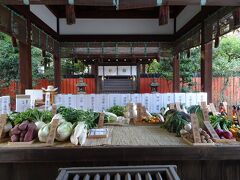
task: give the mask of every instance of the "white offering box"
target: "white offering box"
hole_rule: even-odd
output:
[[[85,95],[85,98],[87,102],[86,101],[87,110],[91,110],[94,111],[95,105],[95,94],[88,94],[90,95]]]
[[[31,102],[30,95],[16,95],[16,112],[23,112],[30,108],[31,106]]]
[[[10,112],[10,96],[3,96],[2,95],[0,104],[1,108],[0,109],[1,109],[0,114],[9,114]]]
[[[174,102],[176,103],[185,104],[186,102],[186,93],[174,93]]]
[[[121,105],[121,103],[120,94],[111,94],[107,95],[109,96],[109,106],[110,108],[117,105]]]
[[[95,107],[95,111],[97,111],[101,112],[107,110],[109,108],[108,103],[108,95],[106,94],[96,94],[95,96],[96,100]]]
[[[173,103],[174,103],[174,93],[164,93],[163,96],[163,107],[167,107],[168,104]]]
[[[200,106],[201,102],[206,102],[207,104],[207,93],[201,92],[200,93],[196,93],[197,97],[197,104],[199,104]]]
[[[130,94],[130,101],[133,103],[142,103],[141,96],[141,94]]]
[[[147,94],[142,94],[141,100],[142,98],[142,103],[146,108],[147,110],[151,112],[151,107],[152,101],[151,94],[149,93],[145,93]]]
[[[120,102],[121,106],[126,106],[130,101],[130,94],[121,94],[120,96],[121,100],[121,104]]]
[[[154,93],[153,95],[152,93],[152,97],[151,106],[152,106],[151,109],[151,113],[159,113],[161,108],[163,107],[163,98],[162,94],[158,93]]]
[[[189,107],[193,105],[197,105],[197,93],[186,93],[186,107]]]
[[[86,109],[85,95],[83,94],[80,94],[76,95],[76,100],[77,98],[76,103],[76,108],[82,110]]]

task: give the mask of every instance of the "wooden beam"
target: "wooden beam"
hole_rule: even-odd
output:
[[[58,88],[58,92],[61,93],[61,57],[60,59],[59,55],[54,55],[54,86]]]
[[[14,47],[18,47],[18,45],[17,41],[15,37],[12,37],[12,46]]]
[[[75,7],[74,5],[73,5],[66,5],[66,20],[68,25],[71,25],[76,23]]]
[[[206,44],[205,45],[204,28],[204,23],[202,23],[201,40],[201,88],[203,92],[207,92],[208,98],[208,103],[211,103],[212,101],[212,41]]]
[[[61,35],[60,37],[60,41],[63,42],[174,42],[175,40],[175,36],[173,35]]]
[[[179,55],[175,55],[173,61],[173,92],[180,92],[180,66]]]
[[[32,89],[32,70],[31,51],[31,22],[29,18],[27,20],[27,33],[28,35],[26,44],[19,41],[19,68],[20,74],[20,92],[21,94],[25,94],[25,89]]]
[[[163,5],[159,7],[159,25],[164,25],[168,24],[169,14],[169,6],[167,5]]]

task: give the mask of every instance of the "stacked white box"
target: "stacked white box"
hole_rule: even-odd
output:
[[[142,103],[141,94],[130,94],[130,102],[135,103]]]
[[[151,111],[153,113],[159,113],[161,108],[163,107],[163,98],[162,94],[158,93],[154,93],[153,95],[152,93],[152,97],[151,106],[152,106]]]
[[[193,105],[197,105],[197,97],[196,93],[186,93],[186,107],[189,107]]]
[[[23,112],[30,108],[31,106],[31,102],[30,95],[16,95],[16,112]]]
[[[130,101],[130,94],[122,94],[120,95],[121,101],[121,106],[126,106]]]
[[[202,102],[206,102],[207,104],[207,93],[203,92],[199,92],[201,93],[196,93],[197,99],[197,104],[200,104]]]
[[[58,107],[61,106],[62,106],[62,102],[63,96],[62,94],[58,94],[54,96],[54,104],[58,106]]]
[[[173,103],[174,103],[174,94],[172,93],[164,93],[163,96],[163,107],[167,107],[168,104]]]
[[[184,93],[174,93],[174,102],[176,103],[185,104],[186,102],[186,94]]]
[[[150,97],[152,97],[150,93],[145,93],[147,94],[142,94],[141,99],[142,99],[142,103],[146,108],[150,113],[151,111],[152,106],[151,108],[152,101],[152,98]]]

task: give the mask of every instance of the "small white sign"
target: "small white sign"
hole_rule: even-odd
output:
[[[0,114],[9,114],[10,112],[10,96],[2,96],[1,98],[1,102],[0,107],[1,105],[1,110]]]
[[[16,95],[16,112],[23,112],[30,108],[31,106],[31,102],[30,95]]]
[[[85,102],[85,95],[83,94],[79,94],[77,95],[76,96],[76,108],[82,110],[83,110],[86,105]]]
[[[145,93],[147,94],[142,94],[141,100],[142,98],[142,103],[150,113],[151,111],[152,98],[150,97],[152,97],[150,93]]]
[[[50,97],[50,93],[48,92],[46,92],[45,97],[45,110],[49,110],[51,106]]]
[[[120,95],[121,101],[121,106],[126,106],[130,101],[130,94],[122,94]]]
[[[109,96],[109,108],[110,108],[117,105],[121,105],[121,103],[120,94],[111,94],[107,95]]]

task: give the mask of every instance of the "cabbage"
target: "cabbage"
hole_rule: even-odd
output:
[[[57,127],[56,140],[60,141],[64,141],[68,139],[70,136],[72,132],[73,125],[69,122],[64,122],[62,123]]]
[[[50,124],[47,124],[43,126],[38,132],[38,137],[40,142],[46,142],[47,140],[48,135],[50,130]]]
[[[82,145],[85,143],[87,136],[87,129],[84,129],[78,139],[79,140],[79,144]]]

